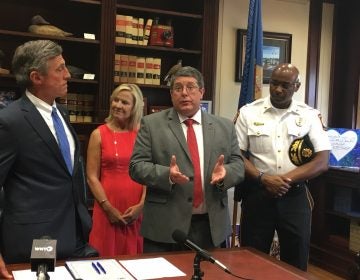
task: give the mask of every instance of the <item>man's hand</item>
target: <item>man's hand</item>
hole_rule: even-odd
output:
[[[226,175],[226,170],[224,166],[224,155],[220,155],[216,163],[212,173],[212,178],[210,183],[213,184],[213,185],[222,183]]]
[[[181,184],[187,183],[189,181],[189,177],[180,172],[179,168],[176,162],[176,158],[174,154],[171,158],[170,166],[170,170],[169,179],[170,179],[172,183]]]
[[[12,275],[10,274],[6,268],[5,262],[4,261],[1,255],[0,256],[0,277],[2,278],[9,279],[13,279]]]
[[[270,194],[276,197],[280,197],[286,194],[291,187],[290,182],[291,184],[291,179],[280,175],[272,175],[264,174],[262,177],[261,183]]]

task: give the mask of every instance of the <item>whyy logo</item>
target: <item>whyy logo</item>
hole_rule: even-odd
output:
[[[36,250],[34,251],[39,251],[52,252],[53,251],[53,247],[52,246],[49,246],[45,247],[37,247],[33,248]]]

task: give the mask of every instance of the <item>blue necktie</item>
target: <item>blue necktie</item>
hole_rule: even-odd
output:
[[[71,174],[72,174],[72,165],[70,149],[69,143],[67,138],[63,124],[59,116],[58,116],[56,107],[52,107],[52,114],[51,114],[56,133],[56,135],[58,142],[59,147],[68,169]]]

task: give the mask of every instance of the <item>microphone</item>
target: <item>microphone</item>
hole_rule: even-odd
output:
[[[173,232],[172,237],[177,243],[183,244],[189,248],[195,251],[205,260],[210,262],[216,265],[226,272],[227,273],[231,274],[230,270],[223,264],[219,261],[212,257],[209,252],[201,248],[188,239],[185,233],[177,229]]]
[[[44,236],[39,239],[34,239],[32,245],[31,255],[30,259],[31,267],[31,271],[36,271],[37,280],[49,280],[50,278],[48,274],[49,271],[54,271],[55,267],[56,259],[56,248],[57,240],[53,240],[48,236]]]

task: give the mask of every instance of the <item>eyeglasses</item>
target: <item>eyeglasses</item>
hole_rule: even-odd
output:
[[[270,85],[276,87],[280,86],[285,90],[289,90],[295,85],[299,83],[299,81],[298,80],[294,82],[290,83],[277,81],[275,80],[270,80]]]
[[[192,84],[186,85],[185,86],[180,84],[179,85],[175,85],[173,88],[173,91],[177,93],[182,93],[184,90],[185,89],[187,94],[191,93],[194,93],[198,88],[199,90],[199,87],[195,85]]]

